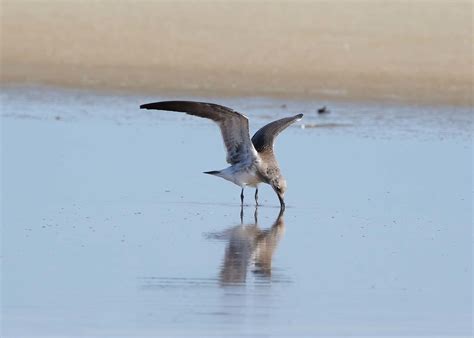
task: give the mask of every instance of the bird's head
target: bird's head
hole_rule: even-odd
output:
[[[282,177],[284,176],[279,176],[279,177],[273,180],[272,179],[271,185],[274,190],[276,193],[280,201],[281,208],[285,209],[284,195],[286,191],[287,187],[287,185],[286,180]]]

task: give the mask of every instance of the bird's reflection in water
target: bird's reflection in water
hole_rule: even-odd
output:
[[[258,221],[258,207],[255,211],[253,224],[243,224],[243,214],[241,211],[241,224],[230,228],[221,233],[212,235],[212,237],[228,241],[222,266],[220,273],[220,283],[224,285],[245,283],[247,279],[248,270],[252,270],[253,273],[268,280],[271,278],[272,270],[272,257],[278,243],[284,232],[284,221],[283,217],[284,211],[280,210],[277,218],[270,228],[263,230],[259,228]]]

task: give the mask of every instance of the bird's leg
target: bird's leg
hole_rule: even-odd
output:
[[[243,205],[241,205],[240,216],[241,221],[241,225],[243,225],[243,215],[244,217]]]
[[[255,201],[257,207],[259,205],[258,200],[258,186],[256,187],[255,196]]]
[[[241,199],[241,206],[243,206],[244,196],[244,188],[242,188],[240,197]]]
[[[255,225],[258,225],[258,203],[255,207],[254,217]]]

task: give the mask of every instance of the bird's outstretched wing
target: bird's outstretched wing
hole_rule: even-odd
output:
[[[144,104],[139,107],[142,109],[150,109],[170,111],[183,112],[192,115],[210,119],[214,121],[219,125],[227,152],[227,163],[234,164],[239,162],[252,161],[256,158],[256,151],[250,139],[249,132],[248,119],[243,115],[227,107],[215,104],[190,101],[163,101],[152,103]]]
[[[273,146],[276,136],[290,125],[296,121],[300,120],[303,116],[303,114],[299,114],[292,117],[283,118],[272,122],[266,125],[257,131],[251,139],[254,146],[258,153],[273,153]]]

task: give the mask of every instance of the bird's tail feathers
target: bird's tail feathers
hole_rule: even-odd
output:
[[[221,173],[218,169],[217,172],[215,169],[214,171],[210,171],[204,172],[203,173],[211,175],[219,175]]]

